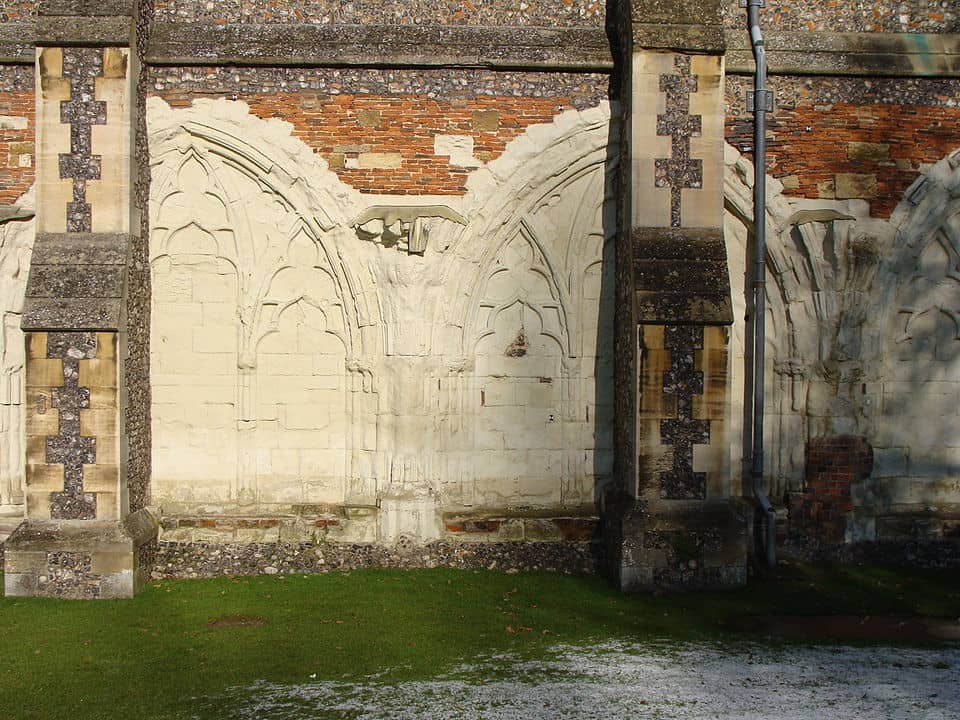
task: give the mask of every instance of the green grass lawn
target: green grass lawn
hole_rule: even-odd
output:
[[[42,718],[189,718],[195,699],[259,680],[296,684],[310,679],[357,680],[380,673],[384,682],[432,678],[460,664],[504,652],[534,658],[559,645],[615,640],[723,640],[723,621],[741,615],[891,614],[957,618],[960,614],[960,577],[955,573],[900,572],[875,568],[824,569],[793,565],[779,577],[734,591],[676,596],[621,595],[600,578],[449,570],[411,571],[370,570],[314,576],[283,576],[154,582],[134,600],[85,602],[0,597],[0,720]],[[487,662],[484,672],[495,674],[499,669]]]

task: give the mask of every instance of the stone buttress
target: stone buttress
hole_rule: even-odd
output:
[[[614,573],[623,589],[659,586],[689,587],[743,583],[746,576],[745,526],[733,502],[728,430],[731,407],[728,348],[732,311],[723,226],[724,43],[719,3],[666,3],[659,0],[634,0],[624,4],[623,38],[624,123],[623,202],[619,246],[617,347],[618,375],[618,493],[607,498],[606,528]]]
[[[129,356],[130,297],[143,295],[142,288],[129,288],[140,223],[134,196],[138,63],[135,46],[135,11],[132,2],[109,2],[88,10],[86,3],[46,2],[38,19],[36,58],[38,212],[35,248],[27,286],[22,326],[26,336],[25,445],[26,519],[7,540],[4,573],[6,594],[90,598],[130,597],[143,585],[147,554],[155,545],[157,525],[143,505],[146,497],[144,471],[130,444],[129,406],[146,377],[127,383],[125,368]]]

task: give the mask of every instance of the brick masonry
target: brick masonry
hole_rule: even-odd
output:
[[[35,164],[36,114],[32,67],[0,66],[0,162],[3,166],[3,171],[0,175],[0,203],[12,204],[29,189],[35,178]]]
[[[784,183],[786,196],[832,199],[860,198],[869,201],[872,216],[887,218],[923,167],[936,162],[960,145],[957,129],[960,124],[960,86],[951,81],[896,81],[849,79],[773,78],[771,84],[777,96],[776,110],[769,118],[768,149],[768,173]],[[745,92],[751,82],[745,78],[732,78],[728,81],[726,140],[748,156],[752,153],[752,119],[745,109]]]
[[[865,438],[858,436],[815,437],[806,444],[806,474],[803,492],[791,495],[789,503],[790,518],[789,534],[818,539],[822,543],[842,543],[845,539],[848,515],[854,508],[851,490],[853,484],[869,478],[873,467],[873,450]]]
[[[298,72],[248,69],[243,76],[221,69],[182,69],[178,75],[187,82],[179,82],[168,67],[153,70],[153,92],[174,107],[186,107],[199,92],[246,101],[255,115],[264,118],[281,118],[294,126],[293,132],[326,161],[341,180],[362,192],[404,194],[463,194],[468,173],[500,156],[507,144],[533,124],[547,123],[564,110],[594,105],[607,96],[606,76],[592,77],[516,74],[462,73],[455,82],[431,72],[366,71],[348,72],[311,70]],[[434,139],[441,135],[466,136],[473,144],[473,162],[459,166],[450,155],[439,152]],[[277,90],[271,93],[246,91],[268,76]]]

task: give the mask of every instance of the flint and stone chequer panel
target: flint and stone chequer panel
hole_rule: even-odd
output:
[[[723,61],[721,56],[697,55],[644,51],[633,54],[632,122],[633,204],[632,227],[702,228],[722,226],[722,192],[724,100],[722,92]]]
[[[726,495],[729,491],[724,480],[728,453],[725,448],[727,401],[726,379],[727,369],[726,328],[698,325],[641,325],[640,330],[640,349],[639,446],[642,450],[639,460],[643,496],[650,500],[699,500]]]
[[[117,457],[117,387],[116,334],[85,332],[34,332],[27,336],[26,445],[26,482],[28,513],[31,518],[61,520],[109,520],[118,518],[117,498],[119,477]]]
[[[39,216],[40,232],[104,232],[129,233],[129,195],[131,168],[129,153],[129,101],[130,97],[129,52],[127,48],[42,48],[37,51],[41,93],[38,104],[38,140],[40,199],[46,209]]]

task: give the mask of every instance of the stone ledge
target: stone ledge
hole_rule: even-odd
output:
[[[642,324],[732,324],[733,318],[726,254],[722,230],[715,228],[672,228],[638,227],[631,230],[633,282],[634,282],[638,321]]]
[[[120,298],[101,299],[97,298],[28,298],[25,302],[24,311],[21,322],[21,329],[28,331],[59,330],[102,330],[115,331],[120,329],[122,304]]]
[[[37,233],[31,262],[35,264],[50,265],[125,265],[129,236],[124,234],[90,233],[72,233],[68,234],[50,233]]]
[[[726,46],[726,38],[722,26],[716,25],[666,23],[640,23],[634,22],[632,26],[633,45],[635,49],[656,49],[692,52],[710,54],[723,54]]]
[[[147,63],[163,65],[226,65],[455,67],[559,69],[578,71],[611,70],[613,65],[609,43],[603,30],[530,28],[423,26],[296,26],[195,23],[188,25],[164,22],[154,24],[147,53]]]
[[[768,69],[771,74],[798,75],[858,75],[908,77],[960,77],[960,34],[866,33],[768,31],[764,33],[768,54]],[[744,32],[727,31],[726,71],[732,74],[753,74],[754,63],[748,35]]]

